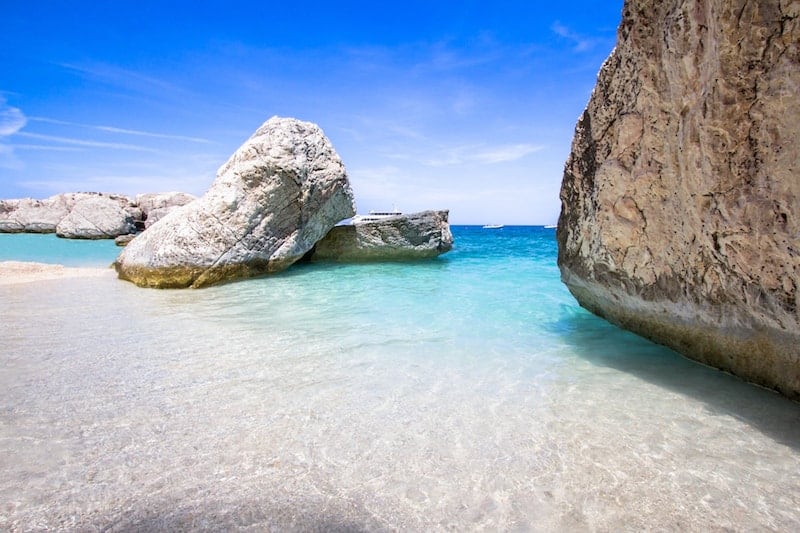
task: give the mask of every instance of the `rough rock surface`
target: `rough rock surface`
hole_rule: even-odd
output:
[[[0,200],[0,232],[13,233],[23,232],[30,233],[56,233],[60,236],[71,238],[113,238],[121,234],[135,231],[132,221],[141,216],[141,212],[127,196],[101,193],[62,193],[43,200],[27,199]]]
[[[37,200],[28,198],[22,199],[0,200],[0,232],[9,233],[54,233],[59,222],[67,215],[72,206],[69,195],[58,195],[42,200]]]
[[[124,235],[120,235],[114,239],[116,245],[122,247],[126,246],[135,238],[137,234],[128,234]]]
[[[664,0],[626,0],[616,48],[602,68],[588,106],[578,122],[562,185],[562,209],[557,233],[562,279],[584,307],[626,328],[671,347],[692,358],[800,399],[800,323],[798,287],[800,278],[800,2],[796,0]]]
[[[174,210],[128,244],[114,263],[120,277],[141,286],[166,288],[199,287],[283,270],[299,259],[338,222],[354,214],[353,197],[344,166],[331,144],[317,125],[292,119],[273,117],[262,125],[231,157],[218,171],[217,177],[206,194],[195,201]]]
[[[67,215],[61,219],[56,227],[56,234],[60,237],[78,239],[107,239],[136,232],[134,216],[135,209],[131,208],[129,199],[125,197],[117,197],[97,194],[82,196],[75,201]]]
[[[136,195],[135,203],[142,211],[143,224],[144,228],[148,228],[176,208],[187,204],[195,200],[195,196],[187,193],[179,192],[168,192],[164,193],[149,193]]]
[[[358,262],[379,261],[397,261],[421,259],[435,257],[452,249],[453,239],[448,222],[448,210],[442,210],[395,216],[378,221],[336,226],[322,239],[316,245],[310,259],[314,261]]]

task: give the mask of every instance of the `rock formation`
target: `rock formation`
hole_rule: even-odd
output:
[[[54,233],[63,238],[108,239],[134,233],[149,226],[175,208],[193,201],[195,197],[189,194],[176,192],[139,194],[135,199],[122,195],[91,192],[89,193],[63,193],[41,200],[27,198],[23,199],[0,200],[0,233]]]
[[[364,222],[334,227],[324,238],[317,243],[310,258],[313,261],[359,262],[378,261],[397,261],[421,259],[435,257],[450,250],[454,241],[448,222],[448,210],[441,211],[426,211],[413,214],[396,216],[372,222]]]
[[[149,193],[136,195],[135,203],[142,211],[142,215],[144,228],[148,228],[176,208],[188,204],[197,198],[191,194],[180,192],[167,192],[165,193]]]
[[[208,192],[196,201],[176,209],[131,241],[114,263],[120,277],[141,286],[166,288],[197,287],[281,271],[299,259],[338,222],[354,214],[353,197],[343,164],[330,143],[317,125],[292,119],[274,117],[262,125],[231,157],[220,169]]]
[[[9,233],[56,233],[62,237],[95,239],[102,238],[113,238],[118,235],[135,231],[134,220],[142,214],[127,196],[99,193],[64,193],[43,200],[25,199],[0,200],[0,232]]]
[[[690,357],[780,391],[796,399],[800,398],[800,165],[800,2],[793,0],[664,0],[626,0],[616,49],[602,67],[590,103],[578,122],[561,189],[562,210],[557,233],[562,279],[583,306],[617,324],[673,348]]]
[[[54,233],[58,224],[69,212],[71,206],[68,206],[63,195],[57,195],[44,200],[36,200],[28,198],[20,199],[0,200],[0,233]]]
[[[60,220],[56,228],[56,233],[59,237],[85,239],[106,239],[136,232],[136,227],[127,198],[115,198],[99,195],[87,195],[77,199],[66,216]]]

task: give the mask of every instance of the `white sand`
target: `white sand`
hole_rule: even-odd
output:
[[[110,276],[115,273],[111,268],[71,268],[61,265],[30,262],[8,261],[0,261],[0,285],[8,285],[58,279],[81,277],[89,277]]]

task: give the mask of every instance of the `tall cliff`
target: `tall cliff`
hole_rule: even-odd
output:
[[[557,234],[562,278],[582,306],[625,328],[669,346],[690,357],[800,399],[800,145],[800,0],[626,0],[615,50],[602,67],[593,95],[578,122],[561,189],[562,208]]]

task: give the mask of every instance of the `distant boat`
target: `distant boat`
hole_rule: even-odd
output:
[[[549,225],[545,225],[544,228],[549,229],[553,229],[557,228],[557,225],[555,224],[551,224]]]
[[[483,229],[500,229],[504,227],[504,225],[502,224],[489,224],[483,226]]]
[[[379,221],[391,217],[404,214],[395,207],[394,206],[392,211],[376,211],[372,210],[366,215],[355,215],[352,219],[352,223],[366,223]]]

